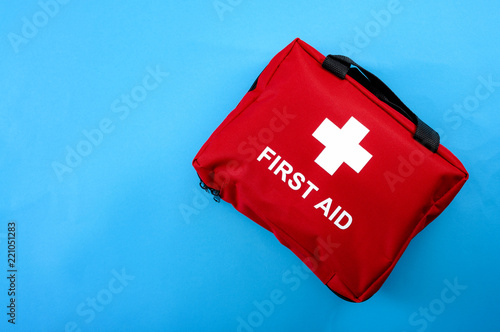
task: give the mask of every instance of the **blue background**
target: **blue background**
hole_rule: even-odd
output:
[[[500,119],[498,107],[500,100],[500,25],[498,21],[500,3],[461,1],[266,1],[234,0],[125,2],[121,1],[67,1],[56,6],[50,0],[1,3],[0,45],[0,283],[0,331],[450,331],[498,331],[499,293]],[[297,36],[323,53],[347,54],[383,79],[417,114],[441,133],[443,143],[462,161],[470,173],[470,180],[445,212],[415,238],[380,291],[364,304],[351,304],[336,297],[316,277],[306,274],[297,284],[284,283],[282,275],[303,264],[271,235],[225,203],[217,204],[200,188],[190,161],[213,130],[236,105],[269,60]],[[16,327],[7,322],[7,222],[17,223]],[[462,288],[449,304],[439,299],[449,283],[457,282]],[[62,172],[55,165],[64,165],[69,151],[79,149],[86,154]],[[272,292],[281,294],[279,303],[262,315],[257,306],[268,304]],[[128,107],[120,98],[133,92],[140,101]],[[94,135],[94,145],[85,137],[84,131],[96,133],[104,120],[106,132]],[[427,317],[418,311],[432,306]],[[95,309],[87,303],[97,297]],[[148,71],[158,71],[155,81]],[[484,80],[495,82],[486,88]],[[142,88],[144,79],[150,90]]]

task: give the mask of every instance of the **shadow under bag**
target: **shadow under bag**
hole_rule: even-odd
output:
[[[273,58],[238,105],[218,127],[198,152],[193,163],[204,188],[231,204],[239,211],[274,234],[279,241],[301,259],[327,287],[344,299],[356,302],[366,301],[381,287],[413,237],[441,213],[449,204],[467,180],[468,174],[461,162],[439,142],[439,135],[421,120],[377,77],[343,56],[324,56],[300,39],[296,39]]]

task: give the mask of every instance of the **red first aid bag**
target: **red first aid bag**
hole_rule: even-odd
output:
[[[194,159],[193,164],[202,182],[202,187],[230,203],[239,211],[274,234],[280,242],[294,252],[317,276],[324,284],[343,299],[358,302],[368,299],[381,287],[412,238],[441,213],[449,204],[467,180],[468,174],[461,162],[439,142],[439,135],[409,110],[387,86],[374,75],[343,56],[324,56],[300,39],[296,39],[273,58],[238,105],[219,126],[202,147]]]

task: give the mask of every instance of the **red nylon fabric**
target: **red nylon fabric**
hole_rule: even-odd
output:
[[[348,300],[360,302],[369,298],[381,287],[412,238],[445,209],[468,178],[468,173],[458,159],[441,144],[435,154],[413,139],[415,124],[381,101],[348,75],[343,81],[320,66],[325,57],[300,39],[296,39],[273,58],[261,74],[254,90],[248,92],[202,147],[192,163],[201,179],[207,186],[220,191],[220,197],[252,220],[273,233],[280,242],[291,250],[336,294]],[[355,155],[363,160],[359,173],[344,162],[331,174],[315,161],[327,148],[350,146],[350,136],[339,136],[328,146],[313,136],[326,118],[338,129],[324,131],[326,135],[355,126],[364,135],[345,158],[351,158]],[[360,148],[372,155],[367,162],[365,152],[358,153]],[[340,153],[327,160],[330,164]]]

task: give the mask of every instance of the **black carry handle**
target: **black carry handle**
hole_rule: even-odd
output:
[[[440,142],[439,134],[430,127],[417,116],[398,98],[394,92],[375,75],[361,67],[348,57],[340,55],[328,55],[321,66],[331,72],[341,79],[345,79],[346,74],[350,76],[362,85],[379,99],[392,107],[411,121],[416,125],[416,131],[414,135],[414,139],[433,152],[437,152]]]

